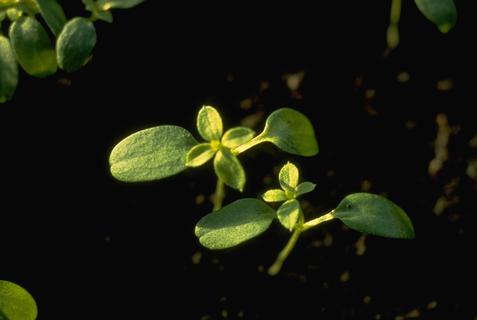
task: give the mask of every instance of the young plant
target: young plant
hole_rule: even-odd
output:
[[[255,132],[251,129],[246,127],[234,127],[224,132],[221,116],[216,109],[210,106],[205,106],[200,109],[197,118],[197,130],[204,141],[199,143],[190,132],[180,126],[165,125],[154,127],[137,132],[129,136],[117,144],[112,151],[110,157],[111,174],[117,179],[126,182],[133,182],[159,180],[179,173],[186,169],[201,166],[213,158],[213,165],[217,180],[216,190],[213,198],[214,210],[220,209],[225,195],[224,190],[224,184],[232,188],[242,192],[246,182],[245,172],[237,156],[256,145],[265,142],[271,142],[283,151],[296,155],[311,156],[318,154],[318,147],[313,127],[308,118],[298,111],[287,108],[281,108],[270,114],[261,133],[255,136]]]
[[[0,320],[35,320],[37,317],[37,306],[33,298],[25,289],[14,283],[0,279]]]
[[[25,72],[32,76],[41,78],[52,75],[57,72],[58,67],[67,72],[72,72],[81,68],[90,60],[93,49],[96,43],[96,32],[93,22],[101,20],[111,23],[113,19],[110,9],[123,9],[130,8],[143,2],[145,0],[83,0],[85,7],[91,14],[90,18],[76,17],[68,21],[61,5],[55,0],[0,0],[0,103],[10,100],[15,92],[18,82],[18,63]],[[7,18],[11,21],[8,38],[2,34],[1,23]],[[50,35],[39,21],[38,14],[50,29]],[[57,41],[52,41],[52,37]]]
[[[291,163],[286,163],[279,172],[279,182],[281,189],[268,190],[261,197],[266,202],[277,202],[282,204],[275,210],[261,200],[250,198],[241,199],[203,217],[197,224],[195,230],[196,235],[203,246],[210,249],[223,249],[235,246],[257,236],[267,230],[275,218],[292,234],[288,242],[268,271],[269,275],[276,275],[280,270],[284,262],[292,251],[301,233],[332,219],[339,219],[350,228],[365,233],[384,237],[406,239],[414,238],[414,229],[411,221],[404,211],[390,200],[378,195],[367,193],[356,193],[346,196],[335,209],[317,218],[306,221],[299,202],[297,198],[315,189],[315,184],[306,181],[299,184],[299,172],[296,166]]]

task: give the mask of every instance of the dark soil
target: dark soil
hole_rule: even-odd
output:
[[[194,5],[188,8],[161,8],[151,1],[134,10],[116,13],[114,25],[98,24],[98,44],[92,63],[79,72],[40,80],[23,75],[13,102],[0,106],[0,133],[2,144],[1,261],[0,278],[20,283],[37,298],[41,319],[374,319],[476,319],[477,311],[474,293],[477,284],[475,254],[477,215],[477,127],[475,119],[474,59],[469,48],[475,21],[461,2],[458,26],[445,36],[419,14],[412,1],[404,5],[401,23],[401,43],[396,50],[384,56],[389,1],[346,8],[329,4],[313,9],[299,6],[235,7]],[[177,124],[195,132],[195,115],[202,104],[212,104],[222,112],[226,127],[240,124],[243,119],[256,120],[255,127],[259,131],[267,114],[282,106],[292,107],[305,113],[315,125],[321,153],[312,158],[293,157],[265,144],[241,156],[248,180],[244,195],[229,190],[225,203],[244,196],[253,197],[276,183],[277,169],[288,160],[298,164],[305,179],[318,183],[315,191],[304,198],[308,219],[328,211],[349,193],[363,191],[384,194],[404,208],[415,224],[416,240],[405,241],[363,236],[333,221],[304,235],[279,275],[271,278],[264,272],[287,241],[288,233],[276,223],[265,235],[231,250],[212,252],[201,248],[192,232],[196,221],[212,209],[208,199],[215,185],[211,164],[156,183],[126,184],[114,180],[109,174],[108,155],[114,145],[133,131],[161,124]],[[291,90],[287,82],[304,76],[297,90]]]

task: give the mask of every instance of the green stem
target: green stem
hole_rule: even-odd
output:
[[[296,227],[295,227],[294,231],[287,244],[286,245],[279,254],[272,266],[268,269],[268,274],[271,276],[277,275],[281,269],[283,264],[295,246],[300,235],[302,231],[302,226],[298,226]]]
[[[213,211],[216,211],[222,208],[222,204],[225,196],[224,183],[220,178],[217,178],[216,190],[212,198],[213,200]]]
[[[267,141],[260,136],[263,134],[259,134],[259,135],[247,142],[243,144],[232,150],[233,154],[237,155],[253,147],[254,146],[263,142],[265,141]]]
[[[399,32],[398,25],[400,20],[401,10],[401,0],[392,0],[391,8],[390,13],[390,20],[389,25],[387,31],[387,44],[389,49],[393,49],[396,48],[399,43]]]
[[[318,225],[324,222],[334,219],[333,213],[334,211],[333,209],[332,211],[326,214],[314,219],[307,222],[303,224],[303,230],[301,231],[305,231]]]

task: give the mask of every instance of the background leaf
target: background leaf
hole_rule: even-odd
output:
[[[89,19],[78,17],[67,22],[57,39],[57,50],[56,55],[59,67],[68,72],[72,72],[77,70],[84,66],[88,60],[96,43],[96,33],[94,25]]]
[[[145,1],[143,0],[100,0],[98,1],[98,5],[102,10],[117,9],[124,9],[131,8]]]
[[[209,106],[205,106],[200,109],[197,118],[197,128],[202,138],[207,141],[220,140],[223,132],[223,127],[222,120],[219,113],[215,108]]]
[[[277,216],[281,224],[290,231],[293,230],[299,218],[302,213],[299,202],[294,199],[287,201],[281,205],[277,211]]]
[[[246,198],[235,201],[219,210],[204,216],[197,224],[195,228],[195,233],[202,245],[210,249],[222,249],[232,247],[257,236],[267,230],[275,217],[275,211],[263,202],[259,200],[250,198]]]
[[[37,306],[32,296],[24,289],[18,285],[8,281],[0,280],[0,320],[2,316],[1,313],[9,320],[34,320],[37,316]]]
[[[232,154],[231,151],[225,148],[221,148],[217,153],[214,159],[214,168],[217,175],[225,184],[233,188],[242,192],[246,182],[246,178],[244,170],[242,166],[237,157]]]
[[[186,154],[197,142],[187,130],[177,126],[164,125],[140,131],[129,136],[116,145],[112,151],[110,157],[111,172],[114,177],[122,181],[130,182],[155,180],[174,175],[186,169]]]
[[[457,21],[457,9],[453,0],[415,0],[416,5],[423,15],[437,26],[442,33],[446,33],[450,31],[455,25]]]
[[[48,26],[55,36],[59,35],[64,25],[66,24],[67,20],[63,10],[56,0],[36,0],[38,4],[40,11],[41,15],[46,22]]]
[[[13,49],[18,61],[24,70],[30,75],[38,77],[44,77],[55,73],[57,69],[57,65],[54,48],[49,38],[47,33],[41,24],[34,18],[27,16],[23,16],[10,25],[9,35]]]
[[[350,228],[361,232],[385,237],[396,238],[414,238],[414,229],[411,221],[404,211],[398,206],[391,201],[378,195],[366,193],[355,193],[345,197],[334,211],[332,215],[339,219]]]
[[[0,103],[10,100],[14,93],[16,89],[18,82],[18,69],[17,62],[14,55],[14,52],[11,46],[9,39],[1,35],[0,36]]]

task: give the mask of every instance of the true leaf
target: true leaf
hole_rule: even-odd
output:
[[[302,214],[300,206],[298,201],[294,199],[287,201],[281,205],[277,211],[277,216],[281,224],[286,228],[291,231],[292,231],[301,215]]]
[[[103,10],[116,9],[116,8],[120,9],[124,9],[131,8],[145,1],[143,0],[99,0],[98,2],[98,6]]]
[[[299,172],[296,166],[289,162],[288,163],[284,165],[281,169],[279,173],[279,182],[283,190],[290,192],[294,192],[296,187],[297,187],[299,178]]]
[[[147,181],[160,179],[174,175],[186,169],[186,156],[189,151],[197,142],[189,132],[181,127],[166,125],[152,128],[140,131],[129,136],[117,144],[112,151],[110,157],[111,172],[114,177],[122,181],[128,182]]]
[[[204,140],[209,141],[220,140],[223,132],[223,127],[222,120],[219,113],[215,108],[209,106],[205,106],[200,109],[198,114],[197,121],[197,128],[200,134]]]
[[[48,26],[55,36],[59,35],[63,27],[67,21],[63,10],[59,3],[55,0],[36,0],[39,6],[40,11],[41,15],[46,22]]]
[[[13,95],[17,86],[18,82],[18,69],[16,60],[9,39],[1,35],[0,36],[0,104],[10,99]]]
[[[450,31],[455,25],[457,20],[457,9],[453,0],[415,0],[416,5],[423,15],[437,26],[442,33],[446,33]]]
[[[275,217],[275,211],[260,200],[250,198],[246,198],[235,201],[219,210],[204,216],[197,224],[195,228],[195,233],[202,245],[210,249],[222,249],[232,247],[257,236],[267,230]]]
[[[229,186],[242,192],[246,181],[246,176],[243,168],[236,156],[232,154],[230,150],[226,148],[221,148],[217,153],[214,159],[214,168],[217,175],[225,184]]]
[[[22,11],[18,10],[15,8],[9,8],[6,13],[8,17],[11,21],[15,21],[19,19],[22,15]]]
[[[9,320],[34,320],[37,316],[37,306],[32,296],[23,288],[18,285],[8,281],[0,280],[0,319],[4,319]]]
[[[245,127],[236,127],[226,131],[222,138],[222,144],[226,147],[232,149],[233,149],[251,140],[255,134],[255,131],[249,128]]]
[[[367,193],[356,193],[348,195],[344,198],[333,212],[333,216],[339,219],[350,228],[361,232],[385,237],[396,238],[414,238],[414,229],[411,221],[404,211],[398,206],[391,201],[381,196]]]
[[[304,194],[308,193],[314,190],[316,186],[316,184],[309,182],[306,181],[301,183],[297,186],[295,193],[296,198],[297,197]]]
[[[57,66],[54,48],[49,38],[47,33],[41,24],[34,18],[28,16],[24,16],[13,22],[10,27],[9,34],[12,46],[18,61],[24,70],[30,75],[38,77],[44,77],[52,74],[56,72]]]
[[[86,64],[96,43],[96,32],[93,23],[88,19],[80,17],[76,17],[66,23],[63,29],[57,39],[57,51],[56,53],[59,67],[68,72],[76,71]]]
[[[267,202],[279,202],[287,200],[287,197],[284,191],[280,189],[273,189],[265,192],[262,196],[263,200]]]
[[[191,148],[191,150],[187,153],[186,160],[186,165],[190,167],[196,167],[200,166],[212,158],[216,152],[216,151],[212,149],[210,143],[201,143]]]

